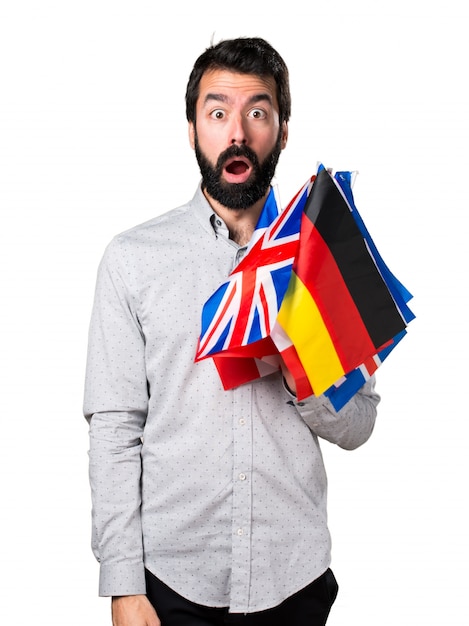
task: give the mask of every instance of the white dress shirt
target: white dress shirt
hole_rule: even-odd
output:
[[[280,372],[225,392],[211,358],[194,364],[203,303],[224,281],[246,250],[229,239],[226,227],[213,212],[199,187],[191,202],[115,237],[107,248],[100,266],[90,329],[84,412],[90,423],[90,476],[93,506],[93,550],[100,563],[100,595],[124,595],[145,593],[144,566],[183,597],[206,606],[229,607],[232,612],[252,612],[274,607],[321,575],[330,564],[330,539],[326,517],[326,478],[318,436],[351,450],[365,442],[372,432],[379,400],[372,380],[337,414],[325,397],[312,397],[300,403],[284,388]]]

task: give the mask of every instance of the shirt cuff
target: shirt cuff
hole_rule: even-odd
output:
[[[99,586],[99,596],[111,596],[134,595],[146,594],[145,569],[143,563],[118,563],[110,564],[102,563],[100,567]]]
[[[289,404],[296,406],[301,414],[313,414],[317,412],[320,412],[326,407],[334,413],[335,413],[329,400],[325,395],[315,396],[314,394],[300,401],[298,400],[296,395],[289,387],[284,377],[283,379],[283,383],[285,391],[290,398]]]
[[[296,394],[291,390],[286,381],[285,377],[281,377],[283,378],[283,382],[284,388],[288,394],[291,398],[296,399]]]

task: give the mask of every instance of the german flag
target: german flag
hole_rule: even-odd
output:
[[[367,361],[392,342],[393,338],[406,328],[406,323],[383,277],[378,268],[342,190],[326,169],[320,169],[309,195],[301,220],[300,243],[288,288],[279,310],[277,321],[292,344],[284,353],[285,360],[292,368],[292,345],[300,363],[296,369],[299,378],[304,379],[305,373],[315,395],[320,395],[342,377]]]
[[[297,399],[325,394],[338,412],[372,375],[406,334],[406,326],[415,316],[406,304],[413,297],[391,272],[381,257],[354,203],[351,187],[351,172],[336,172],[333,176],[320,164],[317,174],[311,177],[294,197],[286,209],[267,220],[261,219],[243,260],[205,304],[202,314],[202,328],[195,360],[212,357],[224,388],[230,389],[278,371],[281,358],[295,379]],[[250,331],[241,333],[233,332],[237,324]],[[273,198],[271,190],[266,207]]]

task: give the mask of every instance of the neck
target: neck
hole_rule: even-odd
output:
[[[204,194],[213,209],[218,216],[223,219],[228,229],[229,233],[231,239],[241,246],[248,245],[256,226],[261,212],[264,205],[270,189],[268,189],[264,197],[251,206],[245,209],[231,209],[226,207],[215,200],[204,190]]]

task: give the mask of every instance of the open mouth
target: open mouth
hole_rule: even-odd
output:
[[[243,157],[234,157],[226,161],[224,168],[224,176],[227,182],[234,183],[241,183],[246,182],[250,175],[252,170],[252,166],[249,160]]]

